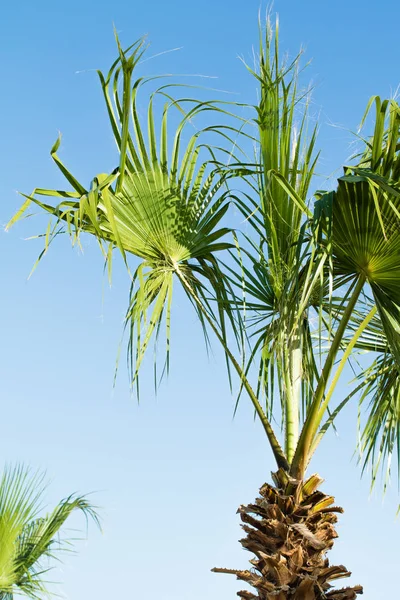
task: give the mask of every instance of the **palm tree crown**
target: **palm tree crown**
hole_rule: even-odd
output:
[[[141,39],[124,52],[117,39],[119,56],[106,76],[98,72],[120,159],[114,172],[96,175],[88,189],[77,181],[57,155],[59,139],[50,153],[73,190],[65,191],[36,188],[9,224],[21,218],[32,201],[53,216],[45,236],[45,252],[53,238],[65,228],[75,244],[83,232],[97,237],[111,274],[113,249],[119,249],[132,280],[125,323],[130,334],[128,347],[134,381],[152,335],[158,336],[164,323],[167,340],[167,368],[168,362],[173,281],[177,279],[191,301],[204,328],[211,327],[226,352],[228,366],[236,371],[263,425],[279,466],[301,479],[314,450],[338,412],[354,394],[335,407],[331,406],[333,391],[346,362],[361,348],[380,353],[356,390],[373,399],[379,393],[379,406],[391,405],[397,395],[400,354],[400,280],[398,276],[400,199],[399,105],[393,100],[382,102],[378,97],[370,100],[364,120],[375,103],[375,129],[370,139],[363,141],[365,148],[337,181],[337,190],[317,193],[314,204],[310,204],[308,195],[318,156],[315,152],[316,126],[308,136],[308,90],[299,90],[299,55],[290,63],[280,64],[278,49],[278,24],[274,30],[268,20],[266,34],[260,42],[259,68],[249,70],[259,83],[259,104],[247,107],[254,115],[235,126],[235,105],[172,99],[167,84],[149,95],[146,136],[137,108],[138,93],[151,79],[131,80],[144,48]],[[388,434],[374,408],[367,418],[367,431],[374,431],[373,446],[383,444],[389,462],[397,438],[398,411],[392,411],[391,442],[384,442]],[[229,124],[214,125],[187,135],[187,129],[201,112],[229,117]],[[232,203],[245,215],[247,231],[243,235],[222,223]],[[282,446],[270,424],[275,398],[279,398],[284,435]],[[229,145],[235,136],[233,148],[239,148],[241,140],[254,143],[255,160],[240,160]],[[170,147],[168,143],[168,118],[172,110],[181,115]],[[158,134],[154,114],[155,98],[165,99]],[[209,130],[225,142],[211,146],[202,141]],[[227,325],[241,349],[241,357],[227,341]],[[257,384],[252,386],[250,378],[255,360],[259,365]],[[242,192],[234,193],[230,182],[241,179]],[[60,199],[57,205],[43,203],[41,195]],[[132,270],[129,255],[140,260]],[[329,404],[332,415],[324,420]],[[368,456],[377,455],[370,446]]]
[[[309,198],[318,155],[315,151],[317,127],[310,128],[308,90],[299,89],[300,55],[291,62],[280,63],[278,32],[268,20],[265,35],[261,31],[258,66],[249,70],[259,85],[257,105],[173,99],[167,85],[148,95],[146,128],[139,116],[136,96],[151,80],[132,76],[144,49],[141,39],[125,51],[118,44],[119,56],[106,76],[99,74],[109,118],[119,152],[119,164],[112,173],[95,175],[89,189],[77,181],[57,155],[59,139],[50,153],[72,189],[64,191],[36,188],[9,224],[19,220],[32,202],[52,216],[45,237],[45,252],[59,231],[67,231],[75,244],[84,232],[97,237],[111,274],[112,250],[117,249],[125,262],[131,283],[126,322],[132,378],[135,382],[150,340],[165,327],[167,343],[166,368],[168,364],[173,282],[178,281],[190,300],[207,336],[210,328],[224,350],[229,370],[237,373],[240,384],[239,396],[247,394],[267,436],[279,469],[275,477],[277,491],[267,491],[275,508],[257,512],[267,529],[280,518],[282,538],[295,526],[294,546],[308,535],[315,571],[310,576],[304,555],[295,565],[278,542],[261,551],[259,542],[252,546],[261,576],[254,581],[260,595],[241,593],[243,598],[354,598],[360,591],[354,587],[325,595],[331,571],[316,584],[324,564],[323,550],[311,535],[309,527],[315,527],[315,536],[326,536],[325,550],[333,540],[334,509],[331,497],[315,496],[319,478],[304,483],[306,470],[316,448],[340,411],[357,395],[366,417],[360,445],[366,466],[372,464],[373,483],[380,467],[389,475],[392,455],[400,456],[400,191],[400,107],[395,100],[370,99],[363,123],[375,106],[375,122],[372,136],[360,140],[364,148],[344,169],[333,190],[319,191]],[[342,371],[356,353],[367,351],[372,359],[366,367],[358,368],[358,378],[349,394],[339,402],[335,393]],[[231,205],[242,213],[246,224],[242,231],[232,230],[225,217]],[[189,132],[199,114],[220,117],[222,122]],[[281,561],[291,565],[285,584],[276,573]],[[164,100],[158,131],[153,106],[158,97]],[[179,120],[169,144],[168,123],[173,111]],[[272,428],[273,418],[280,420],[282,434]],[[245,154],[249,143],[255,151],[252,160]],[[215,145],[204,142],[211,131]],[[43,195],[56,200],[49,204],[42,201]],[[250,112],[250,118],[243,118],[244,108]],[[327,517],[314,517],[326,509]],[[132,269],[131,256],[138,261]]]

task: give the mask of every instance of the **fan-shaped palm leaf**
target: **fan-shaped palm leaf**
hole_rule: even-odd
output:
[[[201,157],[201,146],[197,143],[198,133],[192,134],[183,150],[181,141],[184,130],[192,126],[190,120],[201,106],[194,107],[182,117],[177,127],[170,153],[167,144],[168,131],[167,123],[171,110],[183,112],[178,103],[167,98],[165,90],[150,95],[147,114],[147,142],[140,122],[137,101],[138,92],[149,80],[141,78],[132,83],[132,73],[142,53],[143,41],[138,41],[126,53],[119,47],[120,56],[106,76],[99,74],[111,124],[120,154],[119,166],[111,174],[97,174],[88,190],[78,182],[62,163],[57,154],[59,139],[50,153],[74,191],[63,191],[36,189],[9,225],[21,217],[32,200],[56,218],[56,223],[50,226],[45,237],[46,250],[51,241],[60,231],[58,225],[64,223],[75,244],[82,232],[90,233],[98,239],[107,261],[110,277],[113,248],[119,249],[127,267],[130,254],[142,260],[133,273],[127,318],[127,324],[130,334],[129,348],[132,370],[132,379],[136,379],[141,362],[152,334],[158,335],[164,316],[167,339],[167,359],[168,357],[171,302],[174,278],[178,276],[188,294],[193,290],[202,301],[207,310],[211,312],[210,297],[217,298],[221,336],[225,336],[225,314],[233,321],[227,301],[223,275],[213,257],[214,253],[232,246],[225,238],[229,230],[221,224],[228,207],[227,190],[223,190],[224,178],[216,173],[211,164],[211,155],[206,159]],[[153,105],[157,95],[166,98],[158,136],[153,113]],[[61,199],[59,205],[48,205],[39,200],[37,196],[48,196]],[[122,78],[122,97],[118,89]],[[204,322],[204,313],[200,312],[199,316]],[[207,290],[201,280],[207,281]]]
[[[400,107],[394,100],[381,102],[379,98],[375,98],[376,114],[374,134],[357,168],[346,169],[347,173],[339,182],[338,190],[333,196],[333,221],[335,230],[333,236],[333,251],[343,272],[361,274],[371,286],[376,304],[390,345],[400,363],[400,282],[398,274],[400,251],[400,186],[399,182],[400,164],[399,142],[400,136]]]

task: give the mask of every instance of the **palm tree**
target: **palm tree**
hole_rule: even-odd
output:
[[[334,498],[319,491],[322,478],[306,474],[312,456],[326,432],[347,403],[358,396],[366,417],[360,445],[365,467],[372,466],[373,482],[380,467],[389,475],[392,455],[400,450],[400,278],[397,271],[400,248],[400,106],[393,100],[371,99],[363,121],[375,106],[375,123],[372,138],[359,139],[362,148],[331,191],[314,192],[314,202],[309,197],[318,156],[315,152],[317,127],[310,129],[308,91],[299,89],[299,55],[292,62],[280,63],[278,48],[278,28],[268,21],[265,34],[260,35],[259,64],[249,70],[259,85],[259,102],[253,107],[219,102],[172,98],[169,84],[148,95],[147,136],[138,113],[137,96],[151,79],[131,79],[145,47],[141,39],[124,52],[118,42],[119,56],[106,76],[98,73],[119,153],[119,164],[112,173],[96,175],[88,189],[75,179],[58,157],[59,139],[50,153],[72,189],[64,191],[36,188],[9,224],[16,222],[33,202],[51,215],[42,256],[60,231],[67,231],[75,245],[83,232],[97,237],[110,273],[114,248],[122,254],[131,282],[126,322],[132,382],[137,383],[141,362],[153,336],[156,340],[165,330],[166,352],[164,369],[168,370],[171,310],[174,282],[180,284],[195,309],[207,338],[211,331],[225,352],[229,375],[236,372],[240,383],[238,398],[247,394],[277,461],[272,484],[264,484],[255,503],[239,509],[245,534],[242,545],[255,555],[251,570],[214,569],[233,574],[255,589],[237,592],[242,599],[350,600],[362,592],[361,586],[334,589],[331,581],[351,575],[344,566],[330,566],[326,555],[336,536],[334,525],[342,509],[334,505]],[[372,357],[369,364],[361,361],[357,380],[348,396],[339,402],[334,393],[344,368],[361,351]],[[246,225],[242,233],[227,226],[225,217],[231,205],[243,214]],[[153,105],[161,98],[165,101],[158,133]],[[170,147],[167,124],[170,114],[179,119]],[[192,129],[198,117],[210,117],[210,124],[200,129]],[[281,429],[273,430],[272,417],[279,418]],[[56,203],[44,203],[42,197],[51,197]],[[139,261],[132,267],[131,256]]]
[[[85,515],[86,519],[91,518],[98,524],[98,518],[93,508],[84,496],[71,496],[63,500],[49,513],[44,516],[39,516],[42,508],[43,494],[45,490],[43,475],[39,473],[33,474],[26,467],[19,466],[12,468],[8,467],[4,470],[0,483],[0,600],[12,600],[17,595],[23,595],[34,600],[38,600],[50,595],[44,577],[50,569],[49,560],[58,558],[61,551],[72,551],[72,543],[60,538],[60,530],[73,512],[80,511]]]

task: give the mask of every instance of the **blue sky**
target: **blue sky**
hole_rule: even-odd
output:
[[[245,400],[232,421],[234,398],[230,395],[219,350],[207,359],[196,320],[179,294],[174,311],[171,377],[153,396],[151,358],[144,369],[141,405],[130,397],[126,372],[122,367],[116,388],[112,388],[113,372],[129,285],[123,266],[116,264],[111,291],[102,275],[103,262],[94,242],[86,240],[84,256],[71,248],[67,240],[57,242],[28,283],[26,279],[42,244],[23,239],[44,229],[44,221],[37,217],[0,236],[2,294],[0,300],[2,409],[1,462],[20,460],[47,470],[50,478],[49,503],[74,491],[93,492],[93,501],[101,507],[104,534],[90,526],[88,540],[78,544],[79,553],[54,572],[58,591],[71,600],[148,597],[166,600],[199,600],[207,596],[228,600],[239,588],[234,578],[210,573],[212,566],[244,567],[248,558],[237,543],[240,533],[236,509],[239,504],[252,500],[273,467],[270,452]],[[254,98],[254,84],[237,57],[251,58],[252,45],[257,45],[257,14],[260,0],[217,0],[160,2],[71,0],[67,3],[21,1],[4,6],[0,49],[4,90],[0,98],[1,221],[4,225],[20,202],[16,189],[28,193],[36,186],[57,187],[62,181],[48,154],[59,130],[63,133],[62,157],[77,177],[87,182],[94,174],[113,167],[115,152],[94,68],[107,69],[115,56],[114,23],[124,45],[148,32],[153,54],[178,47],[183,49],[147,62],[142,71],[218,75],[216,87],[237,92],[239,101]],[[315,86],[313,109],[320,114],[321,175],[328,176],[350,156],[352,136],[371,94],[391,95],[399,83],[397,27],[400,7],[393,2],[380,12],[373,1],[300,2],[276,1],[281,23],[281,48],[294,55],[302,44],[312,62],[307,71]],[[391,576],[398,563],[399,521],[394,521],[398,498],[394,488],[383,502],[379,492],[369,498],[368,481],[360,481],[360,472],[352,455],[356,440],[356,407],[351,407],[339,420],[339,437],[329,436],[312,466],[326,478],[325,488],[345,509],[333,558],[353,571],[353,582],[365,584],[365,600],[387,597],[392,593]]]

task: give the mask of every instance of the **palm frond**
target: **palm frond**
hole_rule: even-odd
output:
[[[359,447],[360,453],[360,458],[363,462],[363,470],[369,471],[371,475],[371,486],[375,485],[380,469],[384,479],[384,488],[389,483],[392,470],[393,458],[397,464],[397,479],[400,480],[400,366],[391,355],[387,354],[377,358],[370,367],[364,370],[358,378],[362,381],[359,387],[360,393],[360,426],[361,430]],[[366,417],[362,419],[361,410]]]
[[[374,359],[371,364],[360,370],[355,381],[357,387],[342,401],[345,405],[354,395],[359,395],[359,451],[360,459],[363,463],[363,471],[370,471],[373,487],[380,469],[383,476],[385,488],[389,482],[392,469],[393,457],[397,463],[397,478],[400,483],[400,406],[399,402],[400,394],[400,363],[396,354],[392,352],[392,346],[387,339],[386,330],[379,315],[377,313],[357,341],[356,346],[363,355],[372,355]],[[363,311],[354,315],[349,330],[355,330],[363,318],[364,314],[374,305],[370,300],[362,307]]]
[[[399,340],[400,324],[400,281],[398,275],[398,259],[400,252],[400,189],[399,174],[400,154],[399,150],[400,128],[400,107],[394,100],[381,102],[380,98],[373,98],[367,109],[367,114],[375,100],[376,112],[374,133],[356,167],[347,167],[336,192],[332,194],[334,233],[334,253],[343,273],[363,273],[371,287],[373,294],[387,338],[393,352],[400,358],[400,344]]]
[[[234,202],[255,235],[242,237],[240,250],[244,259],[232,257],[237,264],[229,269],[229,279],[246,295],[246,314],[251,348],[246,373],[254,360],[259,360],[258,396],[264,392],[267,412],[271,417],[275,394],[279,397],[285,429],[291,429],[287,453],[290,459],[296,442],[299,416],[298,407],[302,386],[306,397],[314,375],[313,362],[307,327],[302,326],[309,305],[302,293],[312,292],[298,283],[304,266],[307,242],[304,237],[304,221],[311,214],[307,205],[309,188],[318,157],[315,151],[317,127],[308,128],[310,121],[308,114],[310,90],[300,91],[299,78],[301,53],[291,61],[281,61],[279,54],[279,26],[268,19],[265,35],[260,23],[260,42],[258,62],[254,67],[246,66],[259,85],[259,103],[254,106],[255,144],[256,154],[254,163],[231,164],[232,173],[243,178],[249,188],[234,197]],[[307,348],[306,360],[301,359],[302,347]]]
[[[40,474],[31,475],[28,469],[18,465],[13,468],[6,468],[3,473],[0,484],[0,585],[0,590],[11,590],[14,582],[15,572],[15,558],[17,541],[22,534],[28,522],[36,517],[44,489],[43,478]]]
[[[309,186],[318,156],[314,152],[316,136],[316,126],[312,131],[311,136],[307,136],[309,89],[304,92],[299,91],[299,74],[301,53],[291,61],[280,63],[279,50],[279,27],[277,21],[274,29],[268,19],[264,41],[260,40],[259,73],[254,74],[259,77],[260,91],[260,100],[257,108],[257,123],[259,130],[259,154],[261,170],[260,185],[261,205],[268,245],[269,259],[273,262],[275,269],[291,266],[294,261],[297,250],[296,243],[299,236],[304,211],[299,207],[306,205]],[[280,174],[277,179],[274,174]]]
[[[127,51],[123,51],[118,41],[119,55],[107,75],[99,74],[110,122],[120,155],[119,165],[113,172],[95,176],[89,189],[79,183],[58,157],[59,139],[50,154],[74,191],[36,189],[8,225],[21,218],[29,203],[33,202],[52,215],[53,222],[45,236],[45,251],[62,226],[76,244],[83,232],[94,235],[100,244],[111,278],[113,249],[119,250],[131,277],[129,304],[126,316],[126,328],[129,333],[128,351],[133,383],[137,378],[141,363],[151,338],[158,336],[164,326],[166,337],[166,366],[169,362],[171,310],[173,283],[178,268],[188,277],[198,296],[203,299],[219,325],[222,336],[226,336],[226,319],[236,332],[231,303],[227,303],[225,278],[214,257],[215,253],[233,247],[226,237],[230,230],[222,224],[229,205],[225,179],[213,166],[213,162],[198,143],[199,132],[191,133],[182,148],[182,138],[192,126],[192,120],[201,105],[185,113],[178,101],[167,100],[162,111],[159,133],[154,115],[154,102],[167,96],[165,89],[151,93],[148,98],[146,136],[139,114],[137,100],[139,92],[151,79],[142,78],[132,81],[134,69],[143,51],[143,42],[139,40]],[[173,110],[179,118],[172,144],[168,146],[168,120]],[[57,205],[41,202],[41,195],[60,199]],[[141,261],[132,273],[128,258],[133,255]],[[212,313],[210,298],[214,299],[217,307],[216,314]]]
[[[91,518],[99,525],[97,513],[85,497],[72,496],[60,502],[50,514],[38,517],[42,509],[43,495],[45,490],[44,475],[40,473],[32,473],[27,467],[18,466],[5,468],[0,484],[0,598],[12,598],[15,592],[21,593],[32,599],[39,599],[49,595],[43,576],[50,568],[49,559],[58,558],[59,552],[73,546],[60,536],[60,530],[72,513],[77,510],[82,512],[86,518]]]

